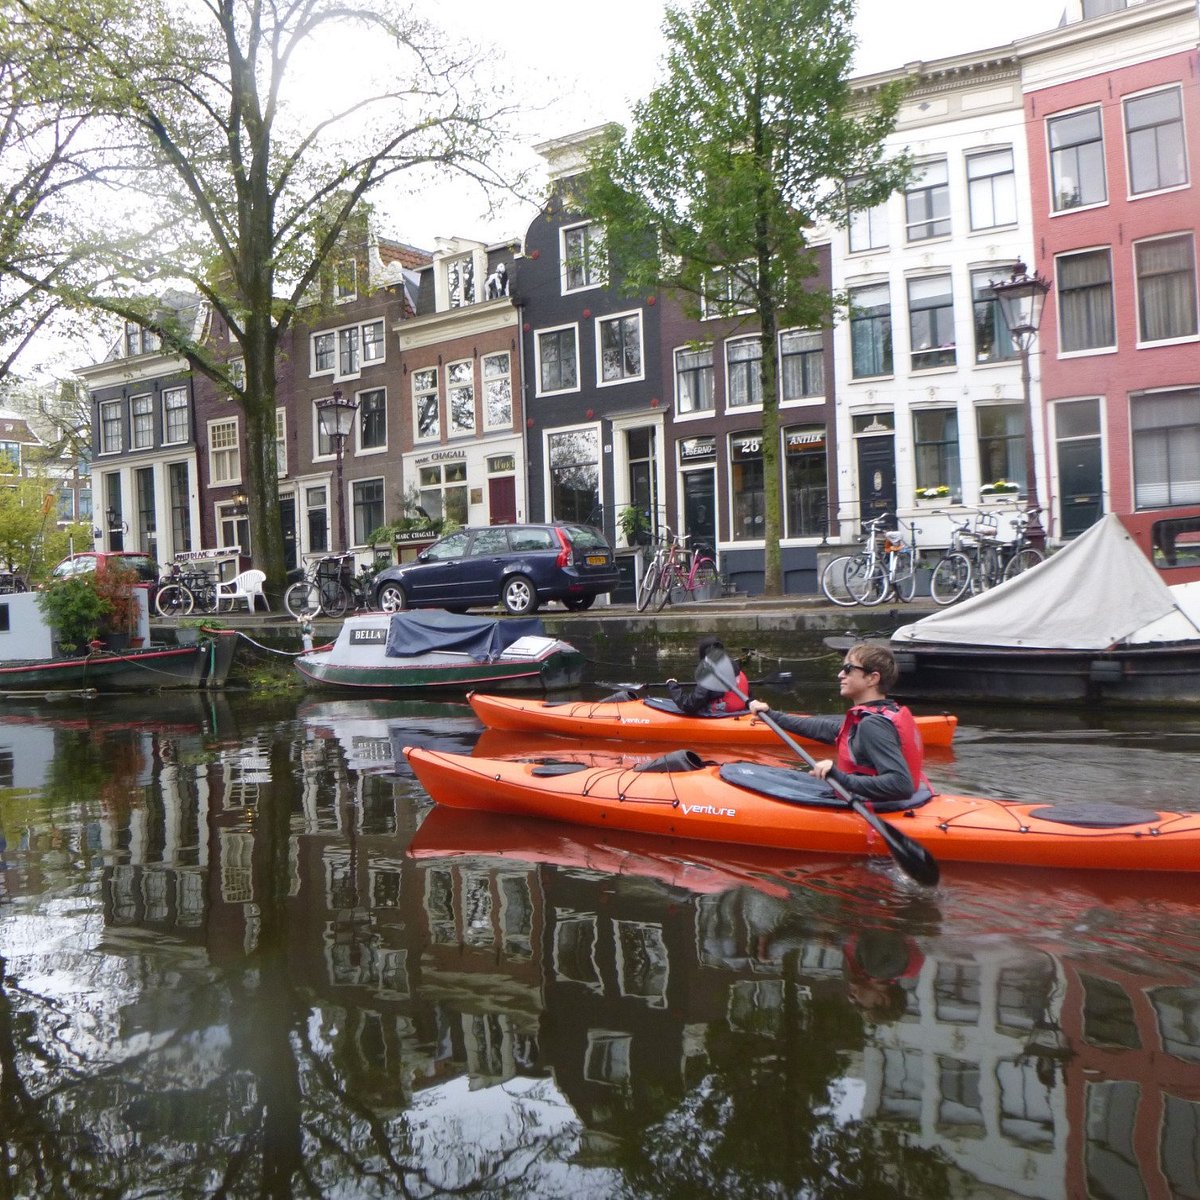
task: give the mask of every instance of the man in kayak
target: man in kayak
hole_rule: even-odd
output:
[[[886,693],[898,674],[894,658],[888,647],[860,642],[849,649],[838,673],[840,695],[851,704],[845,716],[794,716],[774,710],[761,701],[752,700],[748,706],[752,713],[766,713],[783,729],[817,741],[835,744],[836,758],[816,761],[811,773],[815,780],[833,779],[858,799],[868,802],[904,800],[930,788],[923,772],[923,754],[920,736],[910,710],[887,698]]]
[[[747,705],[735,691],[714,691],[699,684],[685,690],[674,677],[665,682],[671,699],[685,715],[712,716],[745,711]],[[698,642],[698,660],[702,661],[711,655],[726,654],[725,647],[717,637],[707,636]],[[749,695],[749,684],[744,672],[738,667],[737,687],[745,695]]]

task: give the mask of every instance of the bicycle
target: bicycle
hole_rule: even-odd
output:
[[[930,595],[937,605],[946,606],[957,601],[971,589],[975,572],[974,564],[977,547],[972,530],[972,518],[966,516],[961,522],[952,526],[950,546],[934,566],[930,581]]]
[[[206,571],[193,568],[185,570],[179,563],[171,563],[167,573],[158,582],[154,600],[155,610],[163,617],[185,616],[195,611],[207,614],[217,612],[220,607],[215,579]]]
[[[863,548],[856,553],[837,556],[826,565],[821,575],[821,590],[832,603],[846,608],[858,605],[873,606],[881,602],[884,596],[883,575],[883,559],[885,539],[884,526],[890,522],[891,514],[884,513],[875,518],[862,522]],[[915,571],[912,584],[915,591]]]
[[[878,559],[866,581],[866,593],[861,602],[866,606],[875,606],[890,598],[906,603],[911,601],[915,595],[917,578],[916,565],[916,536],[919,530],[913,521],[909,523],[909,538],[905,538],[901,520],[897,519],[896,528],[884,530]]]
[[[645,611],[657,594],[666,565],[671,543],[669,529],[665,529],[666,539],[658,544],[639,582],[636,605],[638,612]]]
[[[322,556],[311,563],[304,578],[290,585],[284,593],[285,608],[296,618],[316,614],[334,618],[342,616],[350,609],[370,608],[369,574],[354,575],[354,555],[348,554]]]
[[[718,577],[717,567],[707,546],[697,544],[690,553],[686,550],[687,535],[671,535],[667,529],[668,539],[665,558],[655,586],[654,604],[658,612],[672,599],[672,591],[677,588],[686,591],[690,597],[698,590],[709,587],[715,583]]]

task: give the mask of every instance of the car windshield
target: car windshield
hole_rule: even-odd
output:
[[[601,533],[596,529],[589,526],[574,525],[564,527],[574,548],[582,550],[594,550],[609,551],[609,545]]]

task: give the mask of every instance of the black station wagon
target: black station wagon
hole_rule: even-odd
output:
[[[546,601],[559,600],[571,611],[589,608],[597,595],[609,593],[618,585],[618,574],[612,549],[600,531],[585,524],[560,522],[544,524],[503,525],[455,530],[419,553],[415,561],[382,569],[374,581],[375,606],[387,612],[413,607],[439,607],[454,611],[501,605],[512,614],[530,614]]]

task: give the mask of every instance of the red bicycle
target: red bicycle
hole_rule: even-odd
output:
[[[718,581],[718,571],[709,547],[697,544],[690,552],[686,549],[687,536],[674,534],[666,528],[666,545],[661,557],[657,555],[643,582],[644,603],[639,595],[639,608],[645,608],[652,602],[657,612],[672,600],[672,592],[677,589],[687,593],[690,599],[696,592],[711,588]]]

